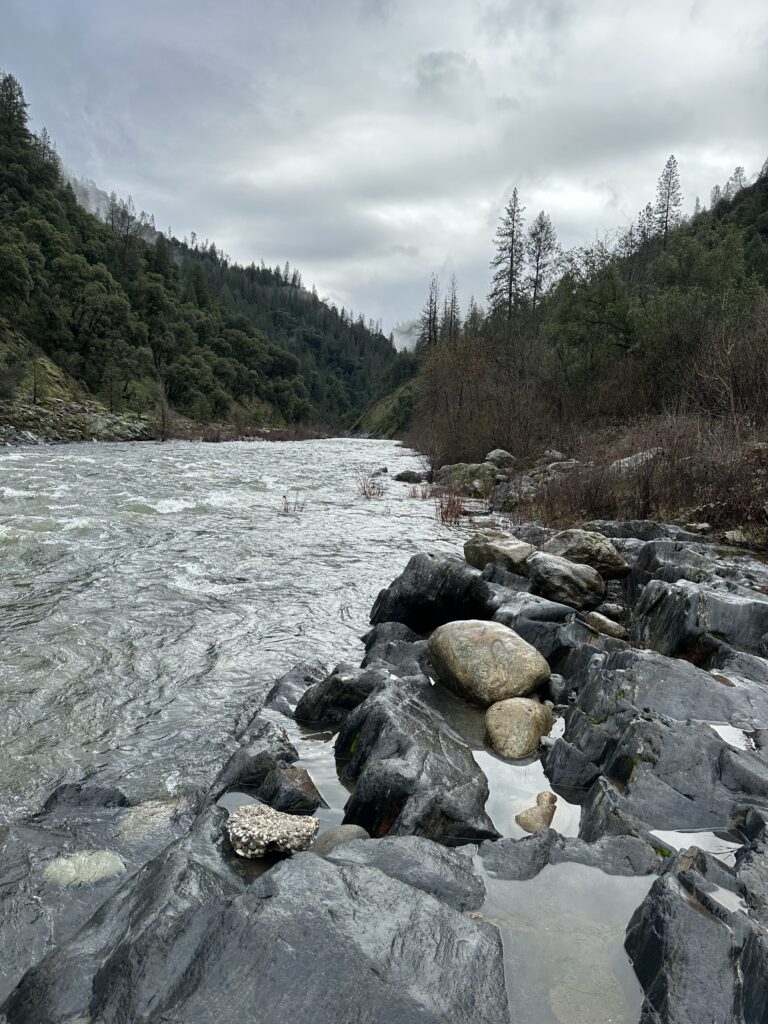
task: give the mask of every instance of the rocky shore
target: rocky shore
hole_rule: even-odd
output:
[[[611,886],[647,881],[626,921],[625,948],[644,991],[641,1024],[766,1024],[768,998],[768,566],[744,551],[716,547],[691,530],[642,521],[592,523],[560,533],[536,523],[469,536],[464,559],[417,553],[374,603],[361,666],[301,664],[274,683],[261,710],[233,735],[229,760],[196,801],[150,801],[131,806],[125,793],[94,775],[56,788],[37,816],[6,831],[0,852],[0,945],[5,950],[1,1017],[7,1023],[206,1024],[306,1017],[317,1022],[517,1022],[517,998],[534,981],[512,969],[513,952],[531,939],[522,922],[526,888],[557,864],[595,872]],[[461,723],[479,721],[501,772],[540,761],[549,787],[516,817],[526,836],[504,834],[489,813],[489,777]],[[558,992],[537,991],[538,1021],[574,1024],[600,1019],[600,1004],[578,1017],[577,979],[560,978]],[[334,794],[343,793],[337,817],[308,750],[321,743],[335,762]],[[550,826],[556,800],[581,815],[577,837]],[[515,883],[504,936],[494,922],[497,885]],[[562,965],[553,959],[545,973],[555,980]]]
[[[146,420],[110,413],[97,402],[86,400],[78,401],[49,397],[39,404],[20,399],[0,403],[0,446],[18,446],[89,441],[127,441],[148,440],[155,436],[152,424]]]

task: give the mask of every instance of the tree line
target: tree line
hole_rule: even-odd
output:
[[[25,354],[14,348],[14,361],[33,365],[35,353],[42,352],[114,411],[130,410],[143,415],[166,403],[195,420],[206,421],[234,418],[243,423],[310,421],[328,426],[349,423],[370,399],[391,389],[415,370],[412,356],[398,354],[379,324],[329,304],[303,285],[300,272],[291,266],[237,265],[216,244],[157,231],[152,217],[112,192],[98,218],[81,207],[71,183],[66,180],[48,130],[32,133],[22,87],[12,74],[0,73],[0,324],[29,343]],[[22,377],[7,366],[6,382]]]
[[[768,381],[768,159],[751,181],[739,166],[724,187],[713,188],[709,210],[697,199],[692,216],[684,216],[679,168],[674,155],[669,157],[658,180],[655,194],[629,226],[591,244],[564,251],[550,217],[542,209],[527,223],[525,207],[515,187],[496,229],[486,308],[471,299],[462,319],[454,275],[443,296],[437,275],[432,275],[421,317],[417,348],[421,388],[413,436],[439,460],[478,459],[493,445],[524,452],[549,443],[561,432],[671,411],[694,408],[710,416],[765,420]]]

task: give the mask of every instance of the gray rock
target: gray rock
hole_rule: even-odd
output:
[[[434,475],[435,483],[443,487],[450,487],[470,497],[482,497],[484,492],[493,486],[498,468],[492,463],[455,463],[457,464],[442,466]]]
[[[323,680],[314,684],[307,689],[295,709],[294,716],[298,722],[314,725],[330,725],[339,723],[383,682],[389,678],[389,673],[381,668],[373,667],[358,669],[348,664],[340,664]]]
[[[608,470],[615,473],[626,474],[640,469],[664,456],[664,448],[656,447],[640,452],[636,453],[630,456],[616,460],[609,465]]]
[[[591,611],[585,617],[585,621],[587,625],[605,635],[618,639],[625,640],[629,638],[628,630],[624,626],[601,614],[597,611]]]
[[[226,825],[226,831],[233,849],[238,856],[253,859],[276,853],[290,853],[306,850],[311,844],[319,827],[318,819],[304,815],[285,814],[266,806],[255,804],[245,804],[229,815]]]
[[[485,707],[508,698],[528,694],[547,679],[551,671],[542,655],[512,630],[500,623],[477,620],[464,620],[444,624],[431,635],[428,644],[430,659],[441,682],[467,700]]]
[[[320,856],[326,857],[342,845],[358,842],[371,839],[368,832],[360,826],[348,824],[333,827],[319,834],[313,842],[310,851]]]
[[[335,750],[339,775],[355,787],[346,805],[344,823],[362,825],[374,838],[386,835],[420,835],[452,846],[499,836],[484,808],[489,795],[488,782],[476,763],[468,746],[422,698],[432,689],[428,680],[421,678],[393,680],[378,689],[346,719],[337,737]]]
[[[234,752],[213,783],[209,792],[209,798],[214,801],[230,788],[259,787],[272,770],[298,760],[298,753],[283,728],[260,714],[255,717],[241,734],[241,746]]]
[[[411,484],[418,484],[424,482],[427,477],[427,473],[411,470],[404,470],[394,476],[394,480]]]
[[[579,529],[570,529],[556,534],[542,545],[542,550],[569,560],[569,561],[590,566],[604,578],[622,577],[630,572],[630,566],[607,538],[598,533]]]
[[[607,836],[592,844],[576,838],[566,837],[551,829],[545,829],[522,839],[503,839],[496,842],[481,844],[479,851],[486,869],[498,878],[506,880],[527,880],[539,873],[545,865],[571,862],[596,867],[610,875],[646,875],[660,872],[664,865],[663,859],[645,841],[633,836]]]
[[[605,585],[599,574],[589,566],[575,563],[558,556],[539,551],[531,555],[526,564],[527,573],[532,582],[534,592],[551,600],[580,609],[595,608],[604,601]]]
[[[719,640],[761,655],[768,653],[768,596],[756,592],[730,593],[703,587],[689,582],[670,583],[654,580],[646,587],[636,610],[633,634],[637,642],[669,656],[692,650],[705,636],[712,635]]]
[[[485,885],[473,865],[471,848],[448,849],[432,841],[414,836],[391,837],[363,842],[348,843],[332,852],[329,858],[336,863],[354,863],[376,868],[388,876],[429,894],[460,911],[472,911],[481,907],[485,898]]]
[[[547,706],[523,697],[516,697],[493,704],[487,711],[485,717],[486,732],[491,745],[503,758],[520,759],[527,757],[538,749],[542,737],[549,733],[554,723],[554,716]]]
[[[496,605],[495,595],[490,584],[483,580],[479,571],[471,567],[462,559],[452,559],[430,554],[417,554],[411,558],[402,574],[386,589],[381,591],[374,604],[371,614],[371,623],[399,622],[422,634],[429,632],[444,623],[463,618],[491,618]]]
[[[483,570],[488,563],[498,565],[515,574],[525,573],[525,563],[534,550],[533,546],[511,535],[496,531],[486,531],[473,534],[464,544],[465,559],[470,565]]]
[[[258,789],[258,798],[277,811],[294,814],[311,814],[320,806],[327,806],[306,769],[293,766],[285,766],[281,765],[271,771]]]
[[[607,602],[597,607],[596,612],[615,622],[622,622],[626,615],[626,609],[622,604]]]
[[[317,660],[312,660],[298,665],[291,669],[277,680],[269,691],[265,700],[265,707],[274,709],[292,718],[293,709],[307,688],[325,677],[327,672],[323,663]]]
[[[511,469],[514,465],[517,459],[512,454],[505,450],[497,448],[488,453],[485,458],[485,463],[490,463],[502,469]]]
[[[628,926],[625,945],[645,994],[642,1021],[669,1021],[678,1024],[699,1024],[704,1021],[758,1024],[765,1021],[768,1002],[768,949],[763,918],[752,908],[768,894],[763,884],[753,889],[752,880],[738,866],[732,870],[706,853],[694,850],[678,854],[670,870],[657,880]]]

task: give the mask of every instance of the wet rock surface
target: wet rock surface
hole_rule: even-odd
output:
[[[268,690],[261,710],[237,724],[228,761],[196,802],[151,800],[135,805],[119,786],[69,782],[53,791],[38,815],[7,830],[0,844],[0,939],[6,952],[0,1018],[11,1024],[135,1021],[183,1024],[279,1019],[289,1012],[321,1022],[405,1022],[542,1020],[581,1024],[604,1012],[623,1024],[763,1023],[768,992],[768,666],[762,568],[751,556],[717,552],[696,532],[644,521],[633,524],[591,523],[588,530],[559,532],[531,523],[514,533],[535,550],[512,569],[499,546],[482,571],[459,559],[417,554],[375,602],[362,665],[305,663],[283,676]],[[610,967],[617,941],[588,928],[601,992],[590,994],[587,966],[574,967],[558,943],[562,923],[548,933],[541,908],[574,903],[588,879],[627,887],[626,948],[644,992],[644,1006],[625,1000]],[[487,808],[499,808],[498,781],[526,778],[534,779],[507,815],[503,838]],[[582,805],[578,837],[551,829],[555,807],[548,785],[566,810]],[[541,473],[569,470],[551,455]],[[509,721],[520,706],[529,729]],[[621,631],[631,621],[633,647]],[[534,976],[542,992],[529,999]]]

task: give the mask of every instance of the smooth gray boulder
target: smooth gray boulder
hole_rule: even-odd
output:
[[[604,601],[605,593],[605,585],[600,575],[589,566],[572,562],[559,556],[539,551],[530,556],[526,564],[526,571],[533,585],[534,592],[553,601],[571,606],[577,609],[588,609],[595,608]]]
[[[489,564],[498,565],[512,573],[518,574],[525,571],[525,563],[534,550],[533,546],[511,535],[498,531],[484,531],[473,534],[464,544],[465,560],[471,565],[482,570]]]
[[[349,712],[355,708],[383,682],[389,678],[389,672],[377,667],[356,668],[350,664],[342,663],[335,668],[332,673],[306,690],[296,706],[294,713],[296,721],[310,725],[334,725],[344,720]]]
[[[482,843],[479,849],[485,868],[496,877],[505,880],[524,880],[532,878],[548,864],[578,863],[597,868],[611,875],[642,875],[658,873],[664,868],[664,859],[640,838],[632,836],[606,836],[591,844],[577,838],[563,836],[554,829],[544,829],[532,835],[521,839],[504,838],[493,843]]]
[[[630,573],[630,566],[609,540],[598,533],[579,529],[569,529],[556,534],[543,544],[541,550],[567,559],[572,562],[591,566],[605,579],[620,577]]]
[[[320,806],[327,806],[306,769],[294,766],[286,766],[280,765],[270,772],[258,789],[258,798],[277,811],[294,814],[311,814]]]
[[[617,639],[626,640],[630,637],[627,628],[597,611],[591,611],[585,617],[585,621],[588,626],[607,636]]]
[[[307,688],[327,676],[327,670],[323,663],[318,660],[311,660],[297,665],[276,680],[265,699],[265,708],[273,709],[287,716],[292,718],[293,709]]]
[[[489,794],[487,779],[474,760],[470,748],[423,699],[433,687],[425,677],[409,679],[396,679],[382,686],[346,718],[337,737],[335,748],[339,776],[355,786],[345,808],[344,824],[358,824],[376,839],[385,835],[419,835],[451,846],[499,836],[484,808]]]
[[[528,694],[547,679],[550,673],[549,666],[541,654],[512,630],[500,623],[469,619],[448,623],[435,630],[428,642],[430,660],[441,682],[462,697],[485,708],[507,698]]]
[[[768,595],[752,591],[733,593],[710,589],[688,582],[670,583],[654,580],[646,586],[636,610],[633,634],[636,642],[667,655],[675,655],[691,650],[708,636],[762,656],[768,655]]]
[[[360,826],[348,824],[333,827],[319,834],[313,842],[309,852],[325,857],[332,853],[339,846],[371,839],[368,832]]]
[[[401,575],[378,595],[371,612],[371,623],[375,625],[387,622],[403,623],[419,634],[426,633],[447,622],[463,618],[491,618],[497,605],[492,585],[483,580],[480,572],[462,560],[424,553],[412,557]]]
[[[628,925],[625,946],[646,996],[641,1020],[696,1024],[706,1021],[740,1024],[765,1024],[768,1004],[768,944],[764,909],[768,895],[765,881],[750,875],[748,867],[754,856],[765,857],[765,842],[754,848],[732,869],[708,854],[695,849],[678,853],[670,869],[656,881]]]
[[[424,838],[413,836],[402,836],[347,843],[327,855],[334,863],[354,863],[376,868],[388,876],[429,894],[460,911],[475,911],[482,906],[486,893],[484,882],[474,867],[471,847],[450,849]]]
[[[496,448],[489,452],[485,458],[485,463],[490,463],[501,469],[510,469],[516,464],[516,457],[509,452],[503,449]]]
[[[503,757],[511,759],[523,759],[538,750],[542,737],[549,733],[554,723],[554,716],[549,707],[536,701],[522,697],[517,697],[498,702],[489,707],[485,715],[485,728],[491,746]]]

